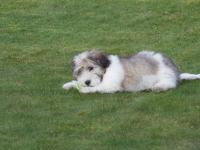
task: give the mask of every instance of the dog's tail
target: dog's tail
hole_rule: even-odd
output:
[[[181,73],[179,77],[180,77],[180,80],[191,80],[200,79],[200,74],[195,74],[185,73]]]

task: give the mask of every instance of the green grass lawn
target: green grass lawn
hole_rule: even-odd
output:
[[[173,59],[184,72],[200,73],[200,0],[74,0],[0,0],[0,149],[7,150],[121,150],[200,150],[200,81],[184,81],[177,89],[162,93],[143,92],[139,93],[91,94],[81,94],[74,90],[66,91],[61,88],[62,84],[72,79],[72,74],[69,62],[73,56],[86,49],[95,48],[102,49],[106,52],[126,56],[144,49],[149,49],[165,53]]]

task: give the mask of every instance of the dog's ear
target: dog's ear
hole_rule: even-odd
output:
[[[110,63],[110,61],[106,55],[104,54],[100,54],[97,59],[97,61],[102,68],[106,68],[109,67]]]
[[[98,64],[96,65],[98,65],[105,69],[108,67],[109,67],[110,63],[110,61],[106,55],[100,52],[95,52],[97,53],[93,53],[90,57],[89,55],[89,59],[90,59],[96,63]]]

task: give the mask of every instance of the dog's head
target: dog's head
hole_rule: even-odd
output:
[[[92,87],[97,85],[100,84],[106,71],[107,67],[109,67],[110,63],[110,61],[106,55],[101,52],[94,50],[90,50],[92,51],[88,51],[81,53],[73,58],[72,63],[73,77],[83,85],[86,86],[90,86]]]

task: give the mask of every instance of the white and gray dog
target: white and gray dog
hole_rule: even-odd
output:
[[[160,53],[149,51],[142,51],[136,54],[129,57],[120,57],[116,55],[105,55],[104,53],[94,50],[86,51],[74,57],[72,62],[73,76],[75,80],[64,84],[63,87],[65,89],[76,88],[82,93],[91,93],[96,92],[107,93],[111,93],[123,91],[131,91],[131,92],[147,90],[158,91],[165,91],[169,89],[175,88],[180,81],[185,79],[186,80],[200,79],[200,74],[181,73],[178,69],[176,65],[172,61],[172,60]]]

